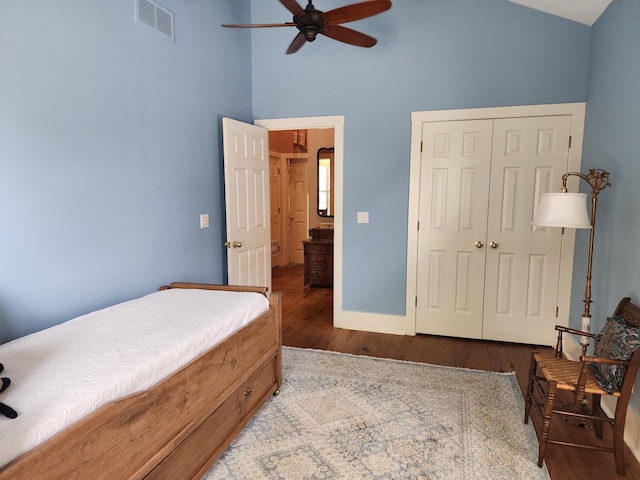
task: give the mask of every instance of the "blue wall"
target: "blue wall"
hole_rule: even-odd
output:
[[[226,280],[220,126],[222,116],[245,119],[345,114],[344,309],[404,315],[405,296],[410,120],[411,111],[579,101],[586,100],[591,28],[501,0],[398,0],[389,12],[349,25],[379,38],[377,47],[363,50],[322,37],[292,56],[283,55],[296,29],[229,30],[218,27],[220,23],[281,22],[291,18],[277,0],[161,0],[176,16],[176,43],[133,20],[133,0],[98,2],[63,0],[0,1],[0,341],[26,334],[100,307],[148,293],[169,280],[220,281]],[[317,7],[326,10],[348,3],[341,0],[316,0]],[[356,211],[370,211],[371,224],[356,225]],[[199,214],[209,213],[212,228],[199,230]]]
[[[593,274],[593,287],[594,303],[592,307],[594,330],[599,330],[622,296],[630,296],[637,303],[640,299],[640,240],[640,196],[637,189],[640,184],[640,90],[637,85],[640,74],[640,3],[615,0],[593,27],[583,162],[584,172],[589,168],[601,168],[610,172],[611,187],[603,191],[598,198],[598,213],[596,226]],[[588,248],[588,233],[581,232],[577,237],[573,311],[580,312],[586,273],[586,252]],[[589,191],[586,183],[582,182],[582,191]]]
[[[409,160],[410,156],[410,115],[412,111],[551,103],[582,102],[586,100],[590,30],[587,26],[552,16],[502,0],[404,0],[394,2],[390,11],[347,26],[377,37],[379,44],[369,50],[342,44],[322,36],[293,55],[285,56],[284,52],[297,31],[293,28],[267,29],[253,31],[253,110],[255,118],[269,118],[332,115],[345,115],[343,275],[343,309],[348,310],[405,315]],[[258,23],[280,22],[291,19],[285,9],[265,0],[252,0],[252,21]],[[316,7],[326,11],[344,4],[343,0],[316,0]],[[370,211],[370,224],[356,224],[357,211]]]
[[[640,75],[640,1],[614,0],[592,29],[592,39],[583,161],[583,172],[590,168],[601,168],[610,172],[611,187],[599,194],[594,251],[593,280],[592,331],[599,331],[622,297],[630,296],[636,305],[640,300],[640,184],[640,90],[638,86]],[[586,258],[588,247],[588,233],[580,232],[576,237],[575,266],[571,308],[575,327],[582,310],[586,270]],[[640,411],[640,396],[637,390],[631,404],[636,411]],[[588,191],[587,183],[582,182],[584,192]]]
[[[134,22],[134,0],[84,1],[0,0],[0,342],[35,331],[94,309],[151,292],[168,281],[226,281],[226,258],[222,247],[224,227],[220,128],[222,115],[252,121],[250,38],[221,29],[219,23],[250,20],[250,1],[161,0],[161,4],[175,13],[175,43],[144,24]],[[209,213],[211,228],[199,229],[199,214]]]

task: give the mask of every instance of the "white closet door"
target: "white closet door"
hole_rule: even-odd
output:
[[[569,156],[570,116],[553,116],[503,119],[494,120],[494,132],[487,239],[487,249],[483,335],[485,339],[537,344],[552,344],[556,315],[561,245],[561,228],[536,228],[531,225],[540,192],[560,191],[562,174],[566,172]]]
[[[482,326],[487,219],[492,140],[492,120],[474,120],[424,123],[422,136],[421,183],[419,223],[416,328],[418,333],[475,338],[481,338]]]
[[[423,123],[419,218],[416,329],[419,333],[548,345],[553,343],[558,293],[562,238],[560,229],[543,229],[532,227],[532,221],[540,193],[560,190],[562,174],[567,172],[571,116],[534,117]]]

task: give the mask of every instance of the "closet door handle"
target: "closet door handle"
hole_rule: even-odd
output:
[[[481,241],[476,241],[474,245],[478,248],[482,248],[484,245],[485,244]]]
[[[492,241],[489,245],[490,247],[494,249],[498,247],[498,243],[494,241]]]

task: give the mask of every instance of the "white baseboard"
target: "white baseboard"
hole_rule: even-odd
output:
[[[624,440],[637,460],[640,461],[640,418],[636,412],[629,408],[627,414],[625,425]],[[581,346],[571,335],[565,335],[564,338],[563,350],[566,357],[571,360],[577,360],[581,354]],[[613,418],[616,404],[616,397],[608,396],[602,398],[602,407],[606,414]]]
[[[340,328],[398,335],[415,335],[415,322],[411,323],[406,316],[400,316],[350,311],[338,311],[334,308],[334,326]]]

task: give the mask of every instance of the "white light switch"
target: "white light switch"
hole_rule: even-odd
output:
[[[200,217],[200,228],[208,228],[209,226],[209,215],[207,214],[201,214]]]
[[[369,223],[369,212],[357,212],[357,223]]]

